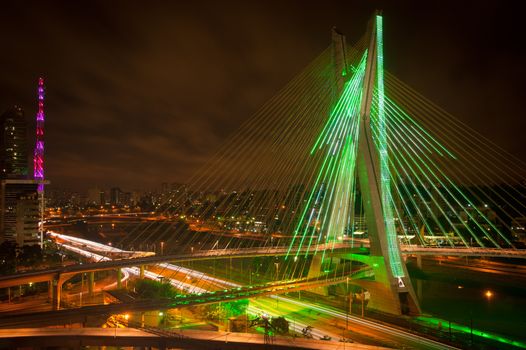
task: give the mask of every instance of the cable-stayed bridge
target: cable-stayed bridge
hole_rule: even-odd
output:
[[[0,276],[0,289],[24,284],[55,281],[61,285],[76,274],[108,270],[114,270],[127,267],[139,267],[144,275],[144,266],[158,265],[164,263],[179,263],[223,259],[241,259],[245,258],[286,256],[289,246],[258,247],[227,249],[199,250],[192,253],[163,255],[155,255],[151,253],[125,251],[109,246],[71,236],[53,233],[53,236],[68,244],[61,244],[68,249],[78,253],[82,252],[75,245],[90,249],[85,256],[93,261],[87,263],[20,273],[13,275]],[[478,248],[441,248],[401,245],[401,254],[412,255],[454,256],[469,257],[496,257],[526,259],[526,251],[514,249]],[[349,243],[342,242],[329,246],[323,246],[317,247],[318,250],[331,249],[330,257],[344,257],[354,254],[369,255],[369,243],[354,247]],[[307,254],[314,254],[303,247]],[[105,258],[109,255],[113,256],[113,259]],[[133,253],[138,257],[129,257]],[[90,250],[97,253],[89,253]]]
[[[332,31],[332,45],[326,50],[244,124],[197,174],[157,207],[167,222],[143,224],[120,243],[125,247],[137,247],[143,240],[163,243],[164,252],[212,250],[217,247],[238,250],[255,247],[287,247],[284,255],[263,267],[278,280],[317,275],[324,271],[350,269],[356,263],[374,267],[375,280],[361,285],[371,291],[371,307],[394,314],[419,312],[419,307],[401,253],[502,256],[524,256],[516,247],[513,223],[526,212],[525,202],[524,164],[422,96],[384,69],[383,18],[377,13],[369,23],[366,34],[351,46],[337,30]],[[343,254],[337,258],[333,250],[345,241],[352,247],[362,246],[365,238],[370,254]]]
[[[335,29],[332,34],[332,45],[319,56],[240,128],[217,153],[188,183],[158,203],[158,214],[167,220],[144,222],[118,244],[130,252],[144,242],[160,244],[164,254],[124,260],[107,260],[40,273],[43,278],[54,281],[55,299],[59,300],[61,284],[65,278],[80,272],[164,263],[235,258],[251,260],[264,259],[257,268],[276,282],[270,285],[237,287],[212,295],[195,295],[190,292],[176,300],[140,302],[143,308],[176,307],[272,294],[304,288],[325,294],[327,285],[348,282],[362,286],[371,293],[370,307],[394,314],[417,314],[420,310],[402,254],[525,257],[524,251],[517,248],[513,222],[526,213],[524,173],[524,163],[516,159],[403,83],[384,69],[383,18],[378,14],[372,17],[365,35],[351,46]],[[106,306],[108,313],[135,306],[131,305]],[[36,273],[20,277],[20,281],[37,277]],[[0,285],[12,283],[6,278],[0,280]]]

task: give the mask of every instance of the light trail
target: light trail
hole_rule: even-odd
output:
[[[394,328],[382,325],[380,325],[366,319],[346,314],[342,312],[318,305],[310,303],[307,303],[292,299],[273,295],[270,298],[290,303],[304,308],[308,308],[337,318],[343,320],[347,319],[351,322],[385,333],[391,336],[397,337],[407,341],[417,342],[429,349],[459,349],[427,338]]]
[[[150,271],[144,270],[144,277],[154,280],[166,279],[171,285],[180,290],[190,293],[203,293],[208,291],[198,287],[181,281],[169,278],[167,280],[165,276]],[[111,261],[112,259],[103,256],[93,252],[87,251],[77,247],[66,244],[60,243],[56,243],[66,249],[93,260],[98,261]],[[122,269],[124,275],[120,282],[122,282],[128,279],[130,275],[139,276],[141,275],[140,268],[134,267],[127,267]]]
[[[383,325],[380,325],[368,320],[350,315],[322,306],[275,295],[271,295],[270,298],[305,308],[315,310],[320,313],[343,320],[347,319],[351,322],[389,335],[403,341],[414,343],[419,343],[427,349],[458,349],[411,333]],[[242,287],[242,285],[210,276],[198,271],[166,263],[156,265],[164,268],[185,273],[198,278],[206,278],[209,282],[214,282],[233,287]],[[178,289],[191,293],[205,293],[209,291],[178,280],[168,279],[171,285]],[[111,259],[98,254],[86,251],[76,247],[60,244],[84,256],[102,261],[107,261]],[[328,336],[337,340],[339,336],[331,332],[323,332],[313,329],[311,335],[321,338]],[[255,307],[249,305],[248,312],[255,314],[265,314],[273,316],[277,316],[277,314]],[[301,322],[294,321],[292,327],[296,332],[300,333],[307,325]],[[166,277],[149,271],[144,271],[144,276],[154,280]],[[140,276],[140,269],[136,267],[123,269],[136,276]],[[87,247],[95,242],[83,240]],[[107,247],[113,251],[118,252],[119,248]],[[62,235],[63,239],[67,239],[71,236]]]
[[[51,231],[47,232],[51,237],[62,240],[67,241],[74,244],[79,244],[83,246],[89,246],[93,250],[100,252],[111,253],[115,253],[131,255],[142,256],[147,256],[156,255],[152,252],[142,252],[128,251],[116,248],[111,246],[88,240],[72,236],[65,235],[61,234]]]
[[[241,287],[241,285],[231,282],[219,279],[208,275],[202,272],[190,269],[180,266],[172,264],[166,263],[163,263],[155,265],[172,271],[184,273],[193,277],[213,283],[219,284],[222,286]]]
[[[273,312],[252,306],[247,307],[247,312],[253,315],[260,316],[267,316],[276,317],[281,316],[277,313]],[[317,337],[321,339],[327,336],[331,337],[333,339],[337,339],[342,336],[335,334],[331,332],[319,332],[316,328],[312,328],[311,333],[313,337]],[[289,328],[292,328],[297,334],[302,334],[303,329],[307,328],[309,326],[299,321],[294,320],[292,323],[289,320]]]

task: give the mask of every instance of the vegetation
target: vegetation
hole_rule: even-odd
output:
[[[38,267],[42,267],[61,260],[57,250],[53,243],[52,245],[47,244],[44,251],[40,247],[39,245],[27,245],[20,247],[14,242],[9,241],[5,241],[0,244],[0,275],[12,274],[22,270]]]
[[[278,316],[280,317],[272,317],[270,322],[271,326],[271,327],[275,333],[281,335],[285,335],[289,333],[289,322],[282,316]]]
[[[221,303],[223,306],[225,310],[226,316],[228,318],[233,317],[237,317],[243,315],[245,315],[249,304],[249,300],[247,299],[242,299],[244,300],[240,300],[229,302]]]
[[[302,329],[302,334],[304,338],[311,339],[313,338],[312,332],[313,328],[312,326],[308,326]]]
[[[17,254],[16,249],[16,244],[8,241],[4,241],[0,246],[0,274],[11,274],[16,272],[16,263],[17,265],[16,258]]]
[[[138,279],[135,283],[135,291],[141,299],[155,299],[170,298],[174,297],[178,294],[176,290],[170,284],[152,280],[146,279]]]

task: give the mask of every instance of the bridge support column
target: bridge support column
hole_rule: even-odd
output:
[[[90,297],[93,296],[94,288],[94,271],[92,271],[88,273],[88,293]]]
[[[54,279],[51,281],[52,301],[52,309],[54,310],[58,310],[60,309],[61,297],[61,293],[63,281],[59,278],[58,279]]]
[[[363,263],[372,268],[372,270],[365,278],[375,277],[372,279],[355,279],[351,282],[357,285],[368,291],[370,295],[369,301],[367,307],[376,310],[397,315],[415,313],[413,310],[417,310],[418,306],[416,296],[412,290],[404,286],[398,281],[392,278],[389,273],[384,256],[353,254],[346,254],[345,258]]]
[[[420,303],[422,303],[423,299],[423,290],[422,281],[421,279],[417,279],[416,281],[417,285],[417,298]]]
[[[117,288],[120,289],[122,288],[122,271],[119,267],[119,269],[117,269]]]
[[[48,302],[51,303],[52,303],[53,297],[53,280],[49,280],[48,283]]]
[[[419,277],[417,280],[416,278],[416,295],[419,303],[422,303],[423,299],[422,281]],[[422,261],[422,256],[420,255],[416,255],[416,265],[419,270],[423,270]]]
[[[416,255],[416,261],[418,269],[422,270],[422,256],[420,255]]]
[[[144,265],[140,265],[140,272],[139,277],[140,279],[144,279],[145,266]]]
[[[321,275],[323,262],[321,254],[315,254],[312,258],[307,278],[313,278],[317,277]],[[308,291],[325,296],[329,295],[328,294],[328,288],[326,287],[317,287],[310,290]]]

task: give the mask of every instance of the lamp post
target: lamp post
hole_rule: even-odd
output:
[[[346,280],[346,324],[345,331],[343,335],[343,339],[344,347],[345,350],[346,337],[347,331],[348,333],[349,314],[351,311],[351,300],[352,300],[349,296],[349,277],[347,277]]]
[[[82,299],[83,295],[84,279],[84,273],[82,273],[81,276],[81,281],[80,298],[80,307],[82,307]]]
[[[275,281],[277,281],[279,277],[279,262],[275,262],[274,264],[276,268],[276,274]],[[278,311],[279,307],[279,298],[280,297],[276,296],[276,308]]]

